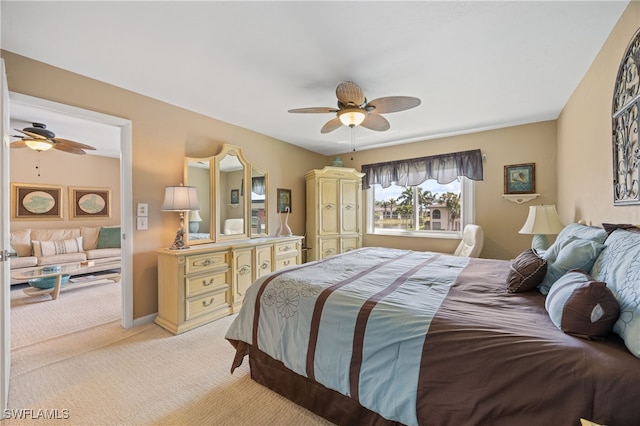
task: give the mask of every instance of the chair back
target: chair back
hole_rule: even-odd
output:
[[[467,257],[479,257],[483,247],[484,239],[483,229],[479,225],[471,224],[467,224],[463,231],[462,240],[456,249],[453,255]]]

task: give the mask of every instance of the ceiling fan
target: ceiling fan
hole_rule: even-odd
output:
[[[389,121],[380,114],[404,111],[420,105],[421,100],[415,97],[401,96],[393,96],[377,98],[368,102],[363,91],[356,83],[349,81],[339,82],[336,88],[336,92],[338,108],[324,107],[314,107],[291,109],[288,113],[336,113],[336,118],[329,121],[322,127],[321,133],[328,133],[337,129],[342,125],[353,127],[359,125],[375,131],[387,131],[390,127]]]
[[[23,135],[12,136],[22,139],[10,144],[10,148],[21,148],[28,147],[38,152],[48,150],[52,148],[66,152],[81,155],[86,154],[85,150],[95,150],[94,147],[73,141],[55,137],[55,133],[50,130],[46,129],[46,125],[41,123],[32,123],[32,127],[27,127],[22,130],[14,129]]]

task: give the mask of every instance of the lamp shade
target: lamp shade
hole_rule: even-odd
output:
[[[191,186],[181,186],[170,186],[166,187],[164,201],[162,207],[162,211],[176,211],[181,212],[186,211],[199,210],[200,208],[198,200],[196,188]]]
[[[203,219],[201,217],[199,213],[199,210],[195,210],[190,212],[190,221],[193,222],[202,222]]]
[[[49,142],[44,140],[36,139],[24,139],[25,145],[33,150],[38,151],[46,151],[52,148],[53,146],[54,145]]]
[[[558,234],[564,227],[559,218],[556,210],[555,205],[538,205],[538,206],[529,206],[529,213],[525,223],[518,233],[522,234],[553,235]]]

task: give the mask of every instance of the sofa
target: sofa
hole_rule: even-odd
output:
[[[50,265],[85,262],[87,268],[84,272],[98,272],[108,270],[119,269],[121,265],[121,249],[120,245],[121,233],[119,226],[103,227],[92,227],[33,229],[14,230],[10,234],[10,241],[11,249],[18,256],[10,258],[10,269],[12,273],[18,270]],[[25,281],[11,279],[11,284],[17,284]]]

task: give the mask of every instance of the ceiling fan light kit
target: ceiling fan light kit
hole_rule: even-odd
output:
[[[33,150],[40,152],[42,151],[46,151],[54,147],[53,146],[53,145],[49,142],[37,139],[23,139],[25,145]]]
[[[21,130],[13,129],[25,136],[12,136],[22,139],[10,144],[11,148],[19,148],[28,147],[36,152],[46,151],[53,148],[66,152],[81,155],[86,154],[85,150],[95,150],[94,147],[80,143],[64,139],[55,137],[55,133],[50,130],[46,129],[46,125],[41,123],[33,123],[32,127],[28,127]]]
[[[341,122],[344,126],[352,127],[360,125],[366,118],[366,113],[362,109],[358,108],[347,108],[337,112],[337,115]]]
[[[339,128],[342,124],[352,128],[359,125],[374,131],[385,131],[390,128],[390,124],[381,114],[402,111],[416,107],[422,102],[419,98],[404,96],[394,96],[377,98],[369,103],[362,90],[356,83],[349,81],[343,81],[336,86],[336,93],[338,109],[329,107],[312,107],[292,109],[287,112],[294,113],[336,113],[336,118],[329,121],[321,128],[321,133],[327,133]]]

